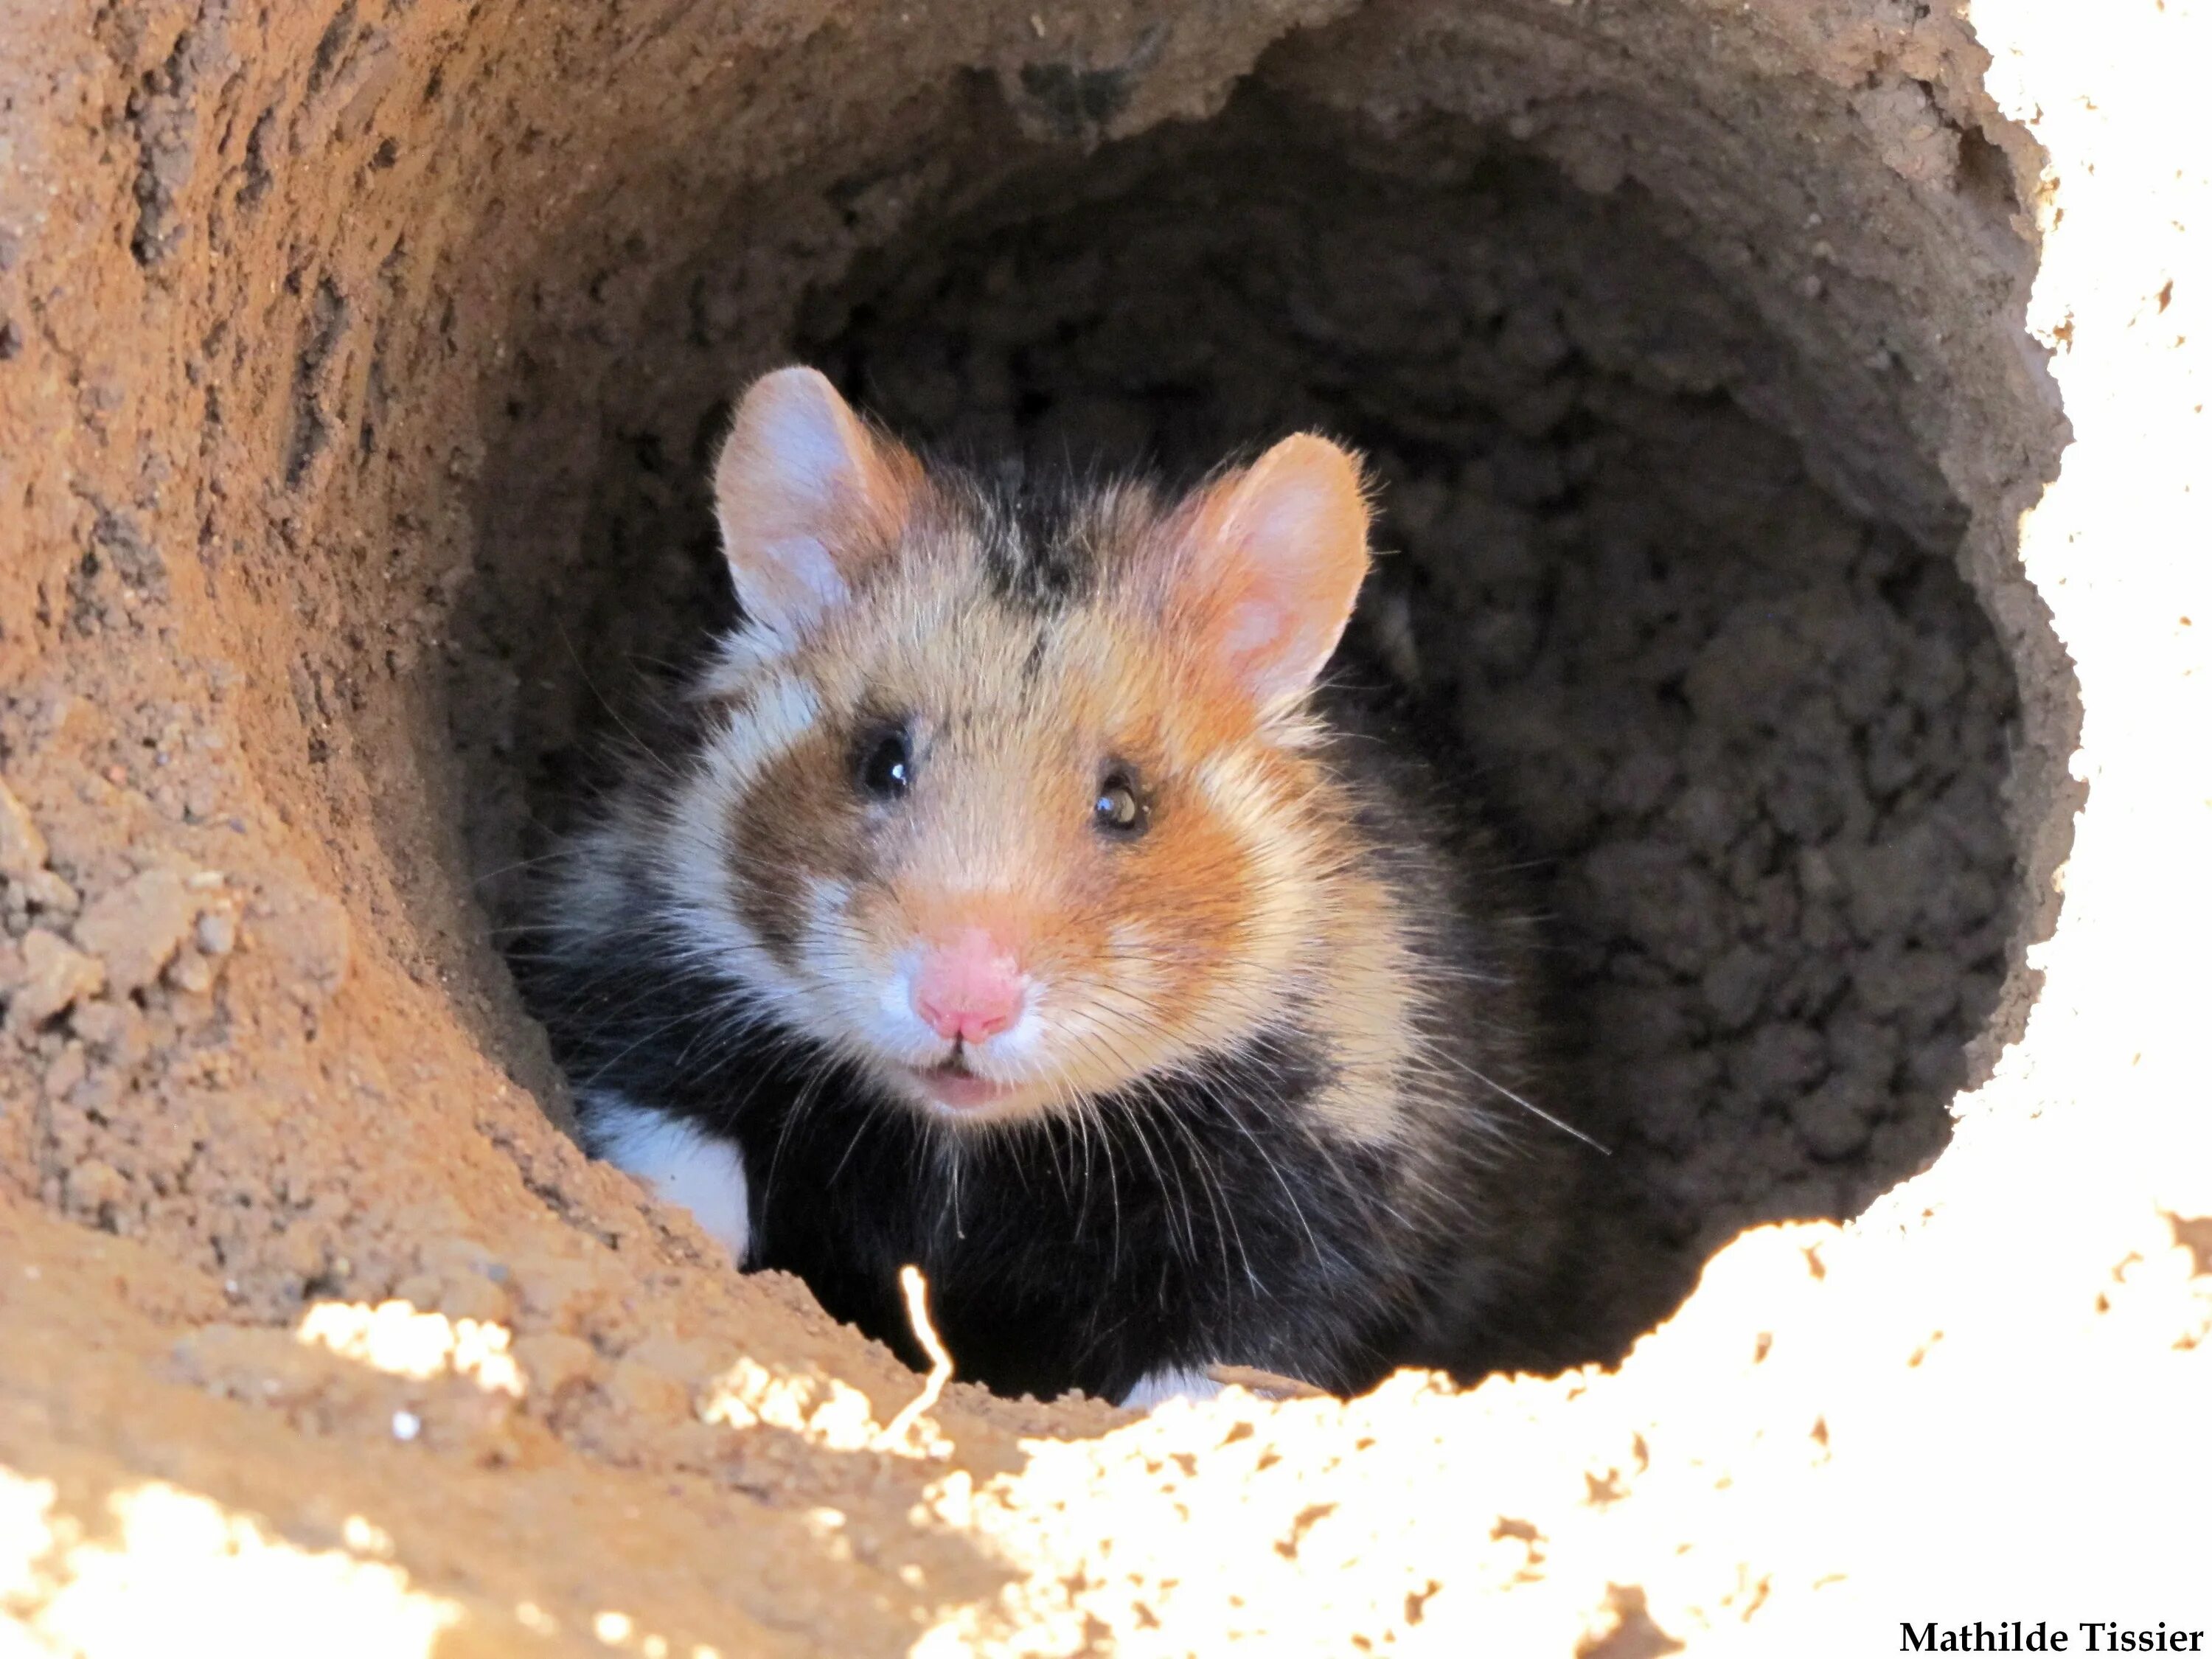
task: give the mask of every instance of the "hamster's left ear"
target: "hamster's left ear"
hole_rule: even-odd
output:
[[[871,432],[825,377],[811,368],[793,367],[765,374],[748,389],[716,462],[713,482],[724,548],[746,617],[790,645],[824,613],[845,601],[859,568],[895,541],[906,518],[921,471],[909,453]]]
[[[1165,607],[1170,628],[1191,629],[1262,708],[1307,691],[1326,665],[1349,619],[1369,564],[1369,516],[1356,458],[1318,434],[1304,434],[1281,440],[1248,469],[1211,484],[1188,503],[1179,517]]]

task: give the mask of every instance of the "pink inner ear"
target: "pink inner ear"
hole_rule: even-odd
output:
[[[794,367],[763,376],[747,392],[715,468],[715,493],[726,556],[744,606],[756,622],[787,638],[845,599],[853,569],[892,533],[905,514],[911,480],[903,452],[874,437],[826,379],[812,369]]]
[[[1342,448],[1315,434],[1301,434],[1279,441],[1244,473],[1214,485],[1200,500],[1187,538],[1182,581],[1199,591],[1186,595],[1224,665],[1263,703],[1305,691],[1324,666],[1344,631],[1368,567],[1368,516],[1356,460]]]

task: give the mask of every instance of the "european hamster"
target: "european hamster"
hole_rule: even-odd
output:
[[[1004,488],[917,457],[859,418],[819,374],[789,368],[750,387],[713,473],[719,526],[744,620],[715,646],[672,723],[553,860],[525,952],[527,984],[575,1091],[585,1144],[691,1210],[743,1267],[796,1272],[830,1311],[918,1360],[897,1289],[901,1264],[920,1265],[957,1374],[1003,1392],[1139,1401],[1194,1390],[1209,1364],[1255,1367],[1348,1393],[1406,1362],[1479,1370],[1527,1320],[1558,1234],[1565,1143],[1534,1103],[1525,922],[1492,884],[1498,860],[1458,801],[1356,701],[1317,693],[1369,568],[1369,512],[1356,459],[1321,436],[1295,435],[1177,500],[1141,483]]]

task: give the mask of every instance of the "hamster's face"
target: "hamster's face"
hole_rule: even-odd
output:
[[[783,1019],[857,1061],[925,1110],[969,1123],[1081,1107],[1232,1042],[1267,1019],[1310,933],[1301,902],[1329,844],[1310,809],[1316,784],[1304,695],[1334,643],[1365,565],[1364,514],[1350,459],[1316,439],[1291,439],[1252,469],[1167,508],[1136,488],[1107,489],[1043,511],[991,499],[963,480],[934,477],[856,422],[819,376],[786,370],[749,395],[717,476],[725,533],[749,618],[704,688],[715,732],[678,816],[678,856],[719,954]],[[1273,530],[1288,544],[1286,580],[1254,574],[1250,550]],[[847,482],[823,511],[820,479],[842,466]],[[1271,485],[1290,502],[1252,499],[1285,450]]]

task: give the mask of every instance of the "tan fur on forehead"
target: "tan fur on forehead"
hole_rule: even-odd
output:
[[[927,491],[918,501],[898,556],[871,565],[853,602],[793,664],[821,690],[827,708],[953,696],[969,711],[1027,714],[1032,731],[1096,727],[1104,738],[1172,744],[1175,761],[1190,763],[1224,745],[1270,740],[1256,710],[1235,693],[1199,641],[1177,637],[1159,613],[1150,581],[1165,521],[1146,490],[1132,486],[1091,506],[1074,532],[1088,538],[1097,562],[1096,590],[1060,611],[1040,615],[998,598],[986,576],[985,532],[960,504]]]
[[[1041,615],[998,596],[987,574],[988,538],[1006,528],[976,521],[975,505],[927,488],[916,498],[897,556],[869,566],[854,601],[797,659],[830,706],[952,698],[974,714],[1050,714],[1031,728],[1111,727],[1103,735],[1119,738],[1175,732],[1194,753],[1212,744],[1255,736],[1255,723],[1236,708],[1200,652],[1167,635],[1139,591],[1161,519],[1148,490],[1129,485],[1089,501],[1066,533],[1082,539],[1096,561],[1097,590],[1061,611]]]

